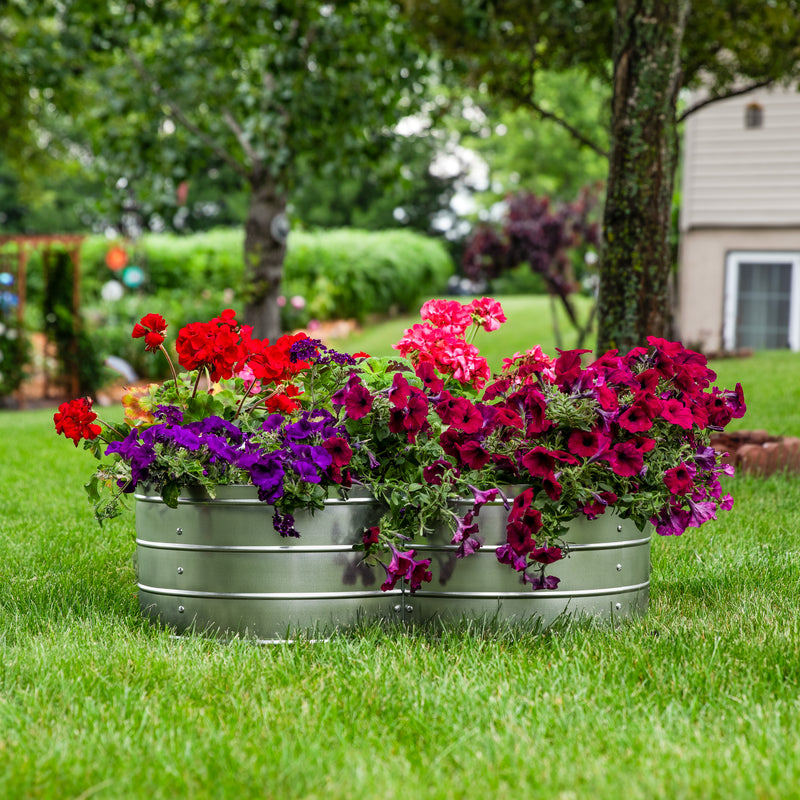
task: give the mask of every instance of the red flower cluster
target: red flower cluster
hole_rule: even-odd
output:
[[[92,410],[92,400],[86,396],[68,402],[62,403],[54,417],[55,428],[57,433],[73,440],[76,447],[81,439],[94,440],[102,431],[101,426],[93,423],[97,416]]]
[[[247,352],[241,336],[241,329],[235,318],[235,312],[228,308],[219,316],[205,323],[197,322],[189,324],[180,330],[176,342],[179,363],[187,370],[208,369],[212,381],[231,378],[237,365],[244,361]]]
[[[295,375],[309,367],[309,363],[302,361],[292,361],[290,357],[292,345],[309,337],[301,332],[291,335],[283,335],[271,346],[268,340],[255,339],[250,337],[250,328],[246,327],[243,330],[243,341],[245,352],[243,360],[254,377],[268,384],[276,384],[289,380]]]
[[[164,332],[167,327],[167,323],[161,315],[153,313],[149,313],[142,318],[134,327],[132,333],[132,338],[140,338],[144,337],[146,351],[156,352],[161,346],[165,339]]]
[[[440,436],[440,443],[460,471],[494,472],[494,482],[524,483],[529,486],[515,501],[508,520],[506,544],[497,550],[498,559],[522,572],[532,567],[542,573],[529,581],[546,586],[540,566],[561,558],[562,550],[552,545],[555,529],[543,530],[542,509],[550,509],[553,518],[566,520],[581,512],[591,520],[617,504],[624,512],[626,497],[649,491],[669,490],[672,499],[663,516],[652,520],[660,533],[675,533],[712,517],[717,507],[729,508],[731,498],[722,496],[718,477],[722,470],[701,435],[707,428],[719,429],[746,412],[740,384],[731,392],[709,387],[716,377],[702,356],[664,339],[649,338],[649,347],[636,348],[626,355],[610,352],[585,368],[580,363],[584,351],[563,351],[553,363],[540,350],[507,360],[503,375],[485,390],[482,403],[454,396],[427,380],[423,382],[437,413],[448,427]],[[684,461],[665,470],[648,461],[648,454],[658,455],[657,442],[670,442],[671,453],[687,452]],[[462,520],[464,537],[473,528]],[[536,542],[539,534],[549,543]]]

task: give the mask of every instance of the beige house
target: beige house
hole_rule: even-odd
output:
[[[715,103],[697,111],[686,120],[680,222],[681,239],[677,321],[679,336],[686,345],[708,350],[800,348],[800,93],[796,89],[761,90]]]

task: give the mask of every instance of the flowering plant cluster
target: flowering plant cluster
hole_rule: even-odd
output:
[[[210,321],[193,323],[180,330],[174,343],[180,374],[165,347],[167,323],[159,314],[147,314],[132,330],[148,350],[166,355],[173,378],[125,398],[125,420],[121,425],[99,424],[88,397],[62,404],[55,416],[56,429],[78,444],[82,439],[101,461],[88,487],[99,520],[117,514],[121,499],[143,483],[154,489],[173,507],[183,486],[203,486],[211,496],[221,484],[250,484],[272,509],[274,529],[282,536],[297,536],[294,513],[299,509],[319,510],[332,492],[345,498],[353,486],[361,486],[381,502],[384,512],[378,524],[363,531],[356,547],[368,562],[384,564],[386,591],[404,580],[412,591],[431,579],[430,560],[416,558],[413,542],[448,524],[458,557],[467,557],[483,546],[479,518],[481,506],[499,497],[509,510],[505,541],[495,554],[534,589],[556,588],[559,580],[545,569],[566,554],[565,532],[570,521],[581,516],[591,519],[612,511],[668,536],[702,524],[733,504],[719,479],[730,472],[709,444],[709,435],[746,411],[740,384],[731,392],[712,386],[715,376],[701,355],[658,337],[624,355],[612,350],[584,367],[584,351],[563,351],[554,360],[535,347],[505,360],[502,371],[494,377],[473,341],[478,330],[494,331],[506,320],[500,304],[488,297],[468,303],[433,299],[422,306],[422,322],[405,331],[392,358],[342,354],[301,333],[284,336],[273,343],[255,338],[230,309]],[[473,507],[462,517],[451,510],[454,499],[473,497]]]

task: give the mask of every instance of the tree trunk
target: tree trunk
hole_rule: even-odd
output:
[[[277,302],[280,292],[286,246],[284,241],[274,235],[273,220],[286,209],[286,198],[277,188],[274,180],[266,170],[259,170],[250,177],[251,195],[245,227],[244,256],[245,262],[245,291],[246,301],[244,321],[253,328],[253,337],[267,338],[273,343],[281,334],[280,310]]]
[[[614,52],[614,89],[612,105],[610,167],[604,215],[598,317],[598,353],[614,347],[624,351],[644,343],[648,335],[669,336],[672,318],[669,293],[669,278],[672,262],[668,237],[678,149],[676,106],[681,76],[679,55],[690,4],[689,0],[617,0]]]

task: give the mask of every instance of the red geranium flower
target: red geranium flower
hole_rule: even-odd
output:
[[[220,316],[205,323],[192,323],[181,329],[175,342],[181,366],[188,370],[207,368],[212,381],[231,378],[237,366],[243,362],[247,352],[233,311],[227,308]],[[255,377],[262,377],[254,370]]]
[[[82,397],[61,404],[54,417],[55,428],[57,433],[73,440],[76,447],[81,439],[94,440],[102,431],[101,426],[93,423],[97,416],[92,410],[92,402],[90,398]]]
[[[165,339],[164,332],[167,328],[167,324],[165,320],[161,315],[154,313],[150,313],[141,318],[140,322],[135,325],[132,332],[132,338],[145,338],[145,350],[155,352],[163,343]]]

